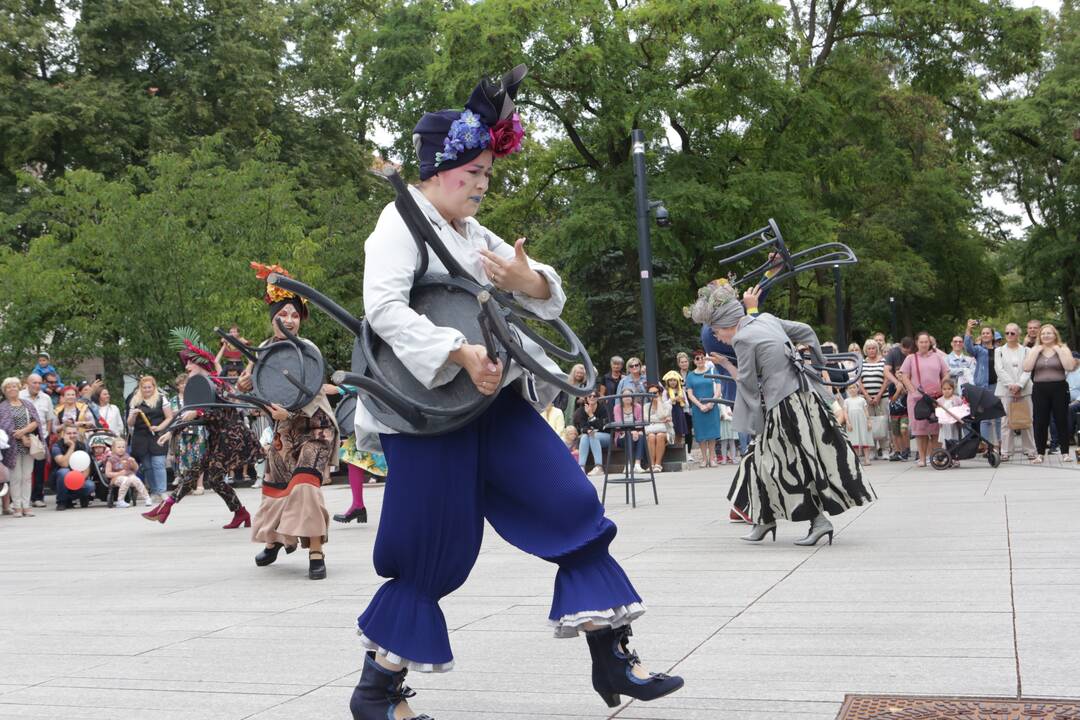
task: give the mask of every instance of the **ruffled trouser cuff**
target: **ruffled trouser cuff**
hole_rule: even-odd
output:
[[[365,612],[358,619],[357,623],[362,645],[393,662],[421,672],[446,672],[454,666],[445,618],[436,600],[425,596],[409,585],[395,579],[387,582],[379,588]]]
[[[622,567],[609,554],[608,547],[615,534],[615,526],[605,519],[607,526],[598,541],[585,546],[567,555],[555,559],[559,566],[557,573],[549,622],[555,629],[555,636],[561,638],[576,637],[584,624],[591,623],[601,626],[617,627],[628,624],[645,613],[645,607]]]
[[[605,610],[594,610],[565,615],[555,620],[549,620],[549,624],[554,628],[554,634],[556,638],[569,638],[576,637],[582,630],[582,626],[591,623],[597,626],[617,628],[629,624],[644,614],[646,610],[644,604],[637,602]]]
[[[359,641],[367,650],[371,650],[392,664],[401,665],[412,671],[430,673],[442,673],[451,671],[455,665],[453,660],[439,664],[416,662],[400,656],[383,648],[366,636],[363,631],[358,629]]]

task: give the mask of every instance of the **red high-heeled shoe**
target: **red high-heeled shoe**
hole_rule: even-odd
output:
[[[242,524],[245,528],[251,526],[251,517],[247,510],[242,505],[234,514],[233,519],[227,524],[223,526],[223,529],[234,529],[239,528]]]

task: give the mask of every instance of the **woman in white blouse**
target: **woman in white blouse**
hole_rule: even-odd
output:
[[[1019,343],[1021,330],[1017,324],[1011,323],[1005,327],[1006,344],[994,350],[994,364],[997,380],[995,395],[1001,399],[1007,414],[1002,430],[1002,459],[1007,461],[1012,453],[1018,434],[1022,451],[1030,459],[1035,458],[1035,446],[1032,425],[1033,408],[1031,399],[1032,385],[1030,372],[1024,371],[1024,361],[1031,349]],[[1022,413],[1026,409],[1026,423],[1026,427],[1013,429],[1016,414]]]
[[[107,424],[108,429],[114,433],[117,437],[126,437],[126,425],[124,422],[122,414],[117,406],[111,403],[111,396],[109,390],[102,386],[92,397],[93,402],[98,408],[98,412],[100,420]]]
[[[431,436],[401,435],[382,425],[359,402],[356,413],[356,444],[363,450],[370,441],[380,442],[393,478],[387,485],[373,556],[376,571],[386,579],[358,620],[361,642],[369,651],[349,706],[354,720],[414,717],[402,685],[407,671],[443,672],[454,665],[447,626],[438,602],[465,582],[477,558],[486,521],[510,544],[558,566],[548,621],[558,638],[585,634],[593,664],[592,685],[610,707],[618,706],[622,695],[648,701],[675,691],[684,684],[680,678],[648,673],[629,647],[630,623],[645,611],[640,597],[607,549],[616,532],[592,486],[564,445],[537,412],[553,400],[557,389],[539,381],[515,362],[504,379],[501,364],[490,361],[485,346],[471,343],[458,328],[437,325],[410,307],[410,293],[422,256],[395,203],[385,207],[365,246],[364,305],[369,326],[393,350],[417,380],[429,388],[439,387],[465,371],[480,394],[497,397],[480,416],[454,432]],[[408,191],[448,251],[473,278],[512,293],[519,304],[545,320],[560,316],[566,298],[557,271],[527,256],[523,237],[511,245],[473,218],[488,191],[494,160],[520,148],[521,125],[512,100],[526,71],[522,65],[501,79],[481,81],[464,109],[425,113],[412,132],[420,167],[420,183]],[[540,346],[522,337],[522,346],[533,358],[561,374]],[[447,272],[437,255],[430,253],[427,275]]]

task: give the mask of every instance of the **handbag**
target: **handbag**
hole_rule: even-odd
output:
[[[928,394],[922,389],[921,382],[921,374],[917,355],[916,353],[914,364],[918,390],[922,395],[917,401],[913,411],[914,419],[922,421],[930,421],[936,425],[936,416],[935,412],[936,406],[935,398]]]
[[[29,440],[28,453],[31,458],[35,460],[41,460],[45,459],[46,453],[45,448],[37,432],[29,435]]]
[[[907,415],[907,394],[903,393],[898,399],[889,402],[889,414],[893,417],[901,417]]]
[[[872,437],[876,440],[883,440],[888,438],[889,424],[889,419],[884,416],[873,416],[871,419],[871,427]]]
[[[1024,430],[1032,428],[1033,422],[1031,410],[1027,402],[1022,398],[1013,398],[1008,407],[1008,426],[1010,430]]]

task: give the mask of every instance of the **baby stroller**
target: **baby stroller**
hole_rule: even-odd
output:
[[[86,432],[86,442],[92,461],[87,473],[92,477],[95,489],[94,494],[96,499],[107,502],[108,506],[112,507],[113,499],[112,495],[113,491],[106,475],[103,459],[99,459],[99,454],[102,458],[108,455],[116,436],[113,432],[102,428],[94,428]],[[97,448],[103,448],[103,453]]]
[[[986,443],[988,448],[985,455],[990,466],[996,468],[1001,462],[1000,455],[994,450],[992,442],[979,433],[980,422],[1004,417],[1006,413],[1002,403],[991,390],[968,384],[963,387],[962,394],[970,409],[970,414],[958,419],[961,426],[961,436],[959,440],[946,441],[946,448],[938,448],[929,455],[929,462],[935,470],[944,470],[952,466],[955,461],[971,459],[976,456],[980,443]],[[958,417],[949,410],[944,410],[954,417]]]

